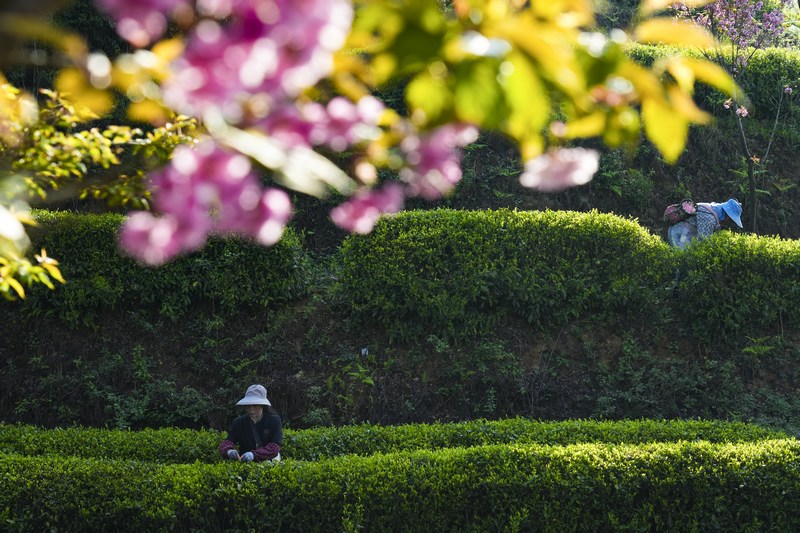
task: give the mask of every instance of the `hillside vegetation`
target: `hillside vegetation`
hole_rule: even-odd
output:
[[[281,246],[267,250],[238,240],[215,244],[164,269],[148,269],[114,253],[118,216],[40,213],[40,245],[63,259],[68,284],[54,291],[36,290],[26,300],[2,307],[3,323],[2,420],[51,426],[76,424],[125,428],[169,426],[225,428],[235,412],[234,402],[250,382],[264,382],[289,428],[367,422],[386,424],[522,416],[547,419],[584,418],[712,418],[757,421],[796,432],[799,310],[793,304],[800,289],[800,245],[797,241],[724,232],[681,253],[634,221],[603,213],[438,210],[411,212],[383,220],[372,235],[348,238],[337,253],[324,260],[308,254],[297,235],[290,234]],[[675,284],[677,267],[684,274]]]

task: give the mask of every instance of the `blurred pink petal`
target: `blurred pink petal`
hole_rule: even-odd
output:
[[[336,225],[348,231],[361,234],[369,233],[383,213],[394,213],[399,211],[403,208],[404,194],[402,186],[396,183],[390,183],[380,190],[364,191],[355,194],[347,201],[334,208],[331,212],[331,218]]]
[[[558,148],[525,163],[525,170],[520,177],[520,183],[524,186],[546,192],[558,192],[574,186],[582,185],[588,183],[599,168],[599,153],[593,150],[581,148]]]
[[[407,136],[401,144],[400,148],[405,154],[407,165],[400,174],[403,179],[408,182],[411,196],[419,196],[431,200],[439,198],[451,191],[463,176],[460,166],[461,155],[460,148],[476,140],[479,132],[474,126],[454,123],[445,125],[421,136]]]
[[[265,245],[271,245],[279,240],[292,213],[291,203],[287,194],[279,189],[265,189],[252,171],[249,159],[239,154],[224,150],[208,139],[193,148],[184,145],[177,148],[169,165],[152,176],[154,205],[162,216],[158,217],[142,212],[132,214],[122,231],[121,244],[132,255],[149,264],[160,264],[179,254],[197,249],[204,244],[209,234],[238,234],[250,237]]]
[[[180,6],[187,5],[185,0],[96,0],[99,7],[108,13],[116,21],[117,33],[136,47],[144,47],[161,37],[166,32],[168,15]]]

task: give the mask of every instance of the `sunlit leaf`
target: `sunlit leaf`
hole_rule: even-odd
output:
[[[510,134],[520,140],[540,137],[541,130],[548,120],[550,113],[550,99],[544,86],[530,62],[521,54],[511,54],[501,66],[501,80],[505,95],[510,111],[508,115],[507,128]]]
[[[656,12],[672,8],[675,3],[675,0],[643,0],[639,9],[640,14],[644,17],[648,16]],[[700,7],[709,3],[714,0],[683,0],[683,4],[690,8]]]
[[[51,277],[57,280],[62,284],[66,283],[58,267],[52,264],[44,263],[46,264],[42,264],[42,267],[47,270]]]
[[[642,102],[642,114],[646,136],[656,147],[668,162],[673,163],[677,161],[685,146],[688,134],[689,120],[679,113],[675,112],[673,108],[656,99],[648,98]]]
[[[79,117],[84,120],[96,118],[105,114],[110,110],[113,104],[113,98],[108,92],[91,87],[82,72],[75,68],[69,68],[60,70],[55,81],[55,89],[76,106],[76,111]]]
[[[498,27],[499,37],[506,39],[523,52],[531,57],[539,66],[537,70],[551,82],[558,86],[569,95],[578,95],[585,87],[585,82],[583,70],[577,61],[573,42],[569,41],[563,34],[546,25],[540,24],[527,17],[517,17]]]
[[[4,279],[4,282],[14,290],[18,294],[20,298],[25,298],[25,293],[24,289],[20,283],[16,279],[9,277]]]
[[[667,44],[685,47],[697,47],[702,48],[713,47],[715,43],[713,36],[704,28],[690,21],[680,20],[674,18],[662,17],[647,20],[638,25],[635,30],[635,40],[642,43],[651,44]]]
[[[218,140],[236,150],[252,158],[268,168],[275,170],[281,183],[288,188],[318,197],[325,197],[331,188],[343,194],[350,194],[355,188],[355,181],[325,157],[309,148],[301,147],[287,149],[263,133],[249,130],[243,130],[207,120],[206,123],[212,125],[211,131]]]
[[[672,86],[667,89],[670,103],[675,111],[688,119],[691,123],[700,124],[706,124],[710,122],[711,116],[699,108],[694,101],[691,95],[681,90],[676,86]]]
[[[568,122],[563,135],[567,138],[572,138],[593,137],[601,134],[606,126],[606,114],[599,110],[591,114]]]
[[[134,102],[129,105],[127,113],[129,118],[135,121],[159,125],[167,123],[171,115],[168,109],[153,100],[144,100],[139,102]]]
[[[476,61],[462,62],[457,68],[455,73],[456,79],[454,102],[457,117],[462,121],[488,127],[494,127],[498,125],[504,114],[503,97],[497,78],[496,61],[490,60]]]
[[[406,97],[411,110],[415,112],[420,112],[424,114],[424,123],[438,123],[445,113],[451,109],[453,104],[453,93],[444,79],[435,77],[428,71],[412,79],[406,89]]]
[[[716,63],[704,59],[676,56],[669,61],[674,62],[679,62],[691,69],[697,80],[715,88],[728,95],[733,97],[740,102],[745,102],[747,98],[743,90],[738,86],[733,78],[726,70]]]

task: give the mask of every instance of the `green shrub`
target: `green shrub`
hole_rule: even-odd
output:
[[[567,445],[591,442],[620,443],[672,442],[676,441],[743,442],[787,437],[785,433],[742,423],[693,420],[656,421],[650,420],[620,421],[599,421],[581,420],[545,422],[517,418],[497,421],[479,420],[461,423],[388,426],[364,425],[295,430],[285,429],[281,456],[299,460],[316,460],[343,455],[368,455],[425,449],[437,449],[498,444],[522,444]],[[218,462],[217,447],[225,433],[208,430],[152,429],[133,431],[74,428],[46,430],[24,425],[0,425],[0,453],[31,456],[54,455],[101,459],[135,460],[164,463]]]
[[[75,326],[90,325],[102,311],[116,308],[135,309],[153,307],[163,315],[173,319],[194,305],[203,303],[218,308],[221,312],[232,313],[244,308],[257,309],[296,298],[306,290],[308,260],[297,233],[288,229],[279,243],[269,249],[241,239],[212,240],[202,250],[157,268],[145,267],[126,257],[118,250],[117,233],[123,218],[119,215],[107,214],[100,215],[37,211],[35,216],[39,225],[34,234],[33,249],[45,248],[49,256],[57,258],[67,283],[53,291],[42,288],[33,291],[19,307],[23,314],[37,316],[43,314],[54,315]]]
[[[0,522],[7,531],[117,529],[122,525],[128,530],[257,530],[267,528],[296,531],[430,531],[703,531],[792,531],[800,528],[796,504],[800,491],[800,443],[795,440],[769,440],[750,443],[687,442],[622,445],[590,443],[566,446],[504,445],[403,452],[366,457],[344,456],[317,462],[286,461],[276,464],[161,465],[131,461],[0,455]]]
[[[681,308],[696,338],[709,345],[717,344],[723,346],[733,342],[783,332],[783,328],[796,328],[800,323],[800,309],[796,304],[800,295],[800,242],[772,237],[761,237],[722,231],[688,249],[684,258],[684,278],[680,285],[680,294],[685,303]]]
[[[673,249],[633,221],[608,214],[567,212],[459,211],[442,209],[433,211],[414,211],[383,219],[370,235],[348,237],[341,247],[342,269],[333,293],[356,318],[383,328],[390,337],[400,340],[433,334],[448,339],[461,339],[488,334],[501,317],[514,314],[535,327],[562,324],[586,315],[628,318],[652,310],[663,295],[663,286],[672,275]]]

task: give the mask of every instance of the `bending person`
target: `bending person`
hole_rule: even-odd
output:
[[[741,222],[742,206],[734,197],[722,203],[698,203],[696,213],[682,221],[672,225],[668,231],[669,242],[674,246],[683,249],[695,238],[702,240],[721,229],[721,222],[729,218],[739,227],[743,227]]]
[[[267,389],[261,385],[251,385],[247,390],[245,395],[236,405],[244,406],[245,414],[234,419],[226,437],[219,445],[219,453],[224,459],[237,460],[244,462],[280,461],[280,447],[282,443],[282,424],[281,419],[267,398]]]

